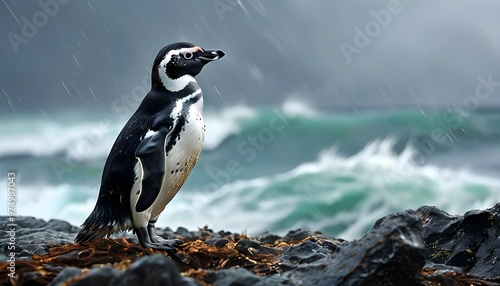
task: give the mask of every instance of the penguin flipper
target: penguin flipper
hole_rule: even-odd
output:
[[[135,211],[140,212],[144,211],[150,207],[158,196],[160,192],[165,171],[165,158],[164,149],[166,136],[167,136],[170,129],[168,128],[162,128],[150,135],[144,138],[136,150],[135,156],[140,160],[143,174],[141,191],[139,198],[135,207]]]

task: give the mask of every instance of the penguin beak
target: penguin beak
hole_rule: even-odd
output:
[[[203,62],[206,63],[217,60],[225,56],[225,54],[223,51],[219,50],[206,50],[204,51],[199,52],[201,53],[197,53],[195,60],[198,60]]]

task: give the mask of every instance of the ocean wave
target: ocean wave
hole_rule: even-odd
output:
[[[104,118],[102,120],[88,119],[78,122],[72,121],[68,121],[63,118],[57,120],[25,118],[4,122],[0,128],[3,135],[0,139],[0,157],[11,156],[52,156],[58,154],[63,154],[77,157],[81,159],[90,159],[103,157],[109,150],[118,132],[121,125],[108,119]]]
[[[298,228],[323,231],[328,234],[349,239],[359,238],[372,226],[376,219],[390,213],[423,205],[435,205],[451,213],[460,214],[471,209],[491,207],[500,200],[500,180],[475,174],[467,169],[456,170],[430,165],[421,165],[414,160],[415,146],[407,145],[401,153],[394,152],[395,138],[374,140],[353,156],[344,156],[334,147],[322,151],[315,160],[299,164],[287,172],[231,182],[213,191],[196,191],[187,189],[180,192],[167,207],[157,223],[158,227],[172,227],[183,226],[192,229],[208,225],[212,228],[236,231],[246,231],[251,235],[267,231],[284,235],[289,229]],[[97,199],[98,185],[60,184],[56,185],[22,184],[20,191],[16,197],[18,214],[39,217],[47,220],[54,218],[64,219],[79,226],[92,210]],[[0,212],[6,212],[5,204],[0,204]]]
[[[291,100],[286,102],[282,109],[259,109],[254,116],[241,121],[238,129],[232,129],[231,136],[221,136],[215,135],[219,144],[211,144],[218,147],[223,142],[232,140],[233,144],[239,144],[242,138],[258,135],[259,132],[269,127],[270,122],[278,115],[283,118],[286,125],[288,140],[298,145],[307,140],[313,140],[315,144],[338,144],[341,152],[351,155],[359,151],[369,142],[375,139],[393,136],[397,137],[399,141],[396,147],[400,152],[408,141],[413,141],[418,145],[431,144],[430,148],[438,150],[448,149],[454,146],[488,142],[500,142],[500,113],[493,111],[477,112],[468,114],[464,114],[444,109],[424,112],[420,110],[394,110],[390,111],[370,110],[355,113],[342,111],[317,111],[307,106],[303,106],[301,102]]]
[[[204,148],[207,150],[214,150],[230,136],[240,133],[242,130],[242,122],[245,120],[253,119],[258,115],[258,111],[244,106],[235,106],[230,108],[226,108],[219,111],[211,110],[206,110],[204,113],[204,119],[207,129],[205,136]]]
[[[15,197],[16,201],[15,209],[18,216],[31,216],[45,220],[56,219],[61,219],[67,221],[72,224],[78,226],[82,224],[94,207],[97,196],[98,186],[92,187],[86,186],[65,184],[55,185],[51,185],[33,184],[31,185],[19,183]],[[7,213],[7,204],[0,204],[0,213]]]
[[[80,120],[68,120],[66,113],[59,115],[53,115],[54,119],[26,117],[2,123],[0,127],[0,157],[11,156],[50,156],[61,154],[86,159],[105,158],[125,122],[121,120],[116,121],[103,114],[79,114]],[[242,122],[257,116],[258,112],[250,107],[236,106],[218,111],[212,110],[205,111],[205,121],[207,129],[204,148],[208,150],[214,150],[227,138],[242,131]]]
[[[252,109],[243,107],[207,111],[205,116],[207,127],[206,149],[211,153],[203,154],[199,164],[183,189],[166,208],[158,223],[159,227],[180,225],[190,228],[206,226],[234,231],[247,230],[251,234],[269,231],[282,234],[292,228],[306,228],[349,239],[357,238],[370,228],[376,219],[389,213],[428,204],[437,206],[451,213],[460,214],[470,209],[490,207],[500,200],[500,180],[477,174],[477,170],[455,169],[430,164],[427,160],[419,160],[423,155],[432,158],[444,153],[462,160],[464,151],[458,149],[450,152],[444,148],[462,144],[467,152],[489,146],[492,151],[498,150],[500,113],[496,112],[478,112],[454,118],[449,111],[422,112],[418,110],[380,111],[365,111],[360,113],[301,111],[298,101],[283,109],[269,108]],[[0,125],[0,157],[12,155],[50,156],[60,154],[79,156],[83,160],[90,158],[104,159],[124,122],[108,120],[102,115],[88,115],[82,119],[21,119]],[[20,215],[30,215],[47,219],[55,218],[66,219],[78,226],[91,213],[97,196],[99,179],[101,173],[95,161],[91,164],[77,164],[66,175],[77,178],[73,180],[50,180],[39,178],[23,181],[17,204]],[[214,178],[204,173],[204,168],[212,168],[207,162],[222,170],[230,162],[238,162],[244,179],[236,176],[214,183]],[[37,170],[51,169],[52,157],[20,174],[35,177]],[[259,135],[266,135],[259,149],[253,147],[249,138],[259,139]],[[271,125],[278,117],[283,130],[272,133]],[[12,160],[1,160],[0,168],[10,168]],[[487,161],[491,154],[484,154],[485,158],[473,158]],[[436,139],[436,130],[445,132]],[[448,140],[446,144],[438,142],[440,138]],[[0,212],[4,212],[5,204],[0,204]]]
[[[248,180],[242,180],[230,183],[211,193],[201,192],[195,193],[181,192],[160,218],[159,225],[175,223],[191,227],[200,227],[206,224],[213,228],[237,231],[245,229],[253,235],[267,231],[283,234],[289,229],[298,228],[323,231],[328,234],[350,239],[358,238],[368,230],[378,218],[390,213],[410,208],[415,209],[422,205],[435,205],[451,213],[461,214],[470,209],[492,207],[500,198],[500,180],[475,174],[465,169],[457,170],[429,165],[421,166],[412,158],[417,151],[410,144],[400,153],[394,152],[395,138],[373,141],[357,154],[347,157],[340,155],[335,148],[323,151],[315,161],[304,163],[285,173]]]
[[[500,114],[496,112],[479,112],[468,114],[460,114],[445,110],[424,113],[418,110],[372,111],[353,113],[339,111],[319,112],[296,100],[288,100],[281,109],[262,108],[258,109],[241,106],[231,107],[220,110],[206,110],[205,115],[207,130],[204,148],[208,151],[216,150],[221,144],[232,140],[236,143],[268,127],[273,118],[278,115],[285,120],[290,140],[299,143],[303,140],[314,137],[327,144],[338,143],[341,149],[352,147],[348,154],[356,153],[368,142],[374,139],[395,135],[404,143],[413,139],[423,143],[432,143],[437,148],[445,148],[451,145],[480,140],[485,141],[490,140],[498,141],[500,136]],[[92,159],[106,157],[118,133],[124,125],[124,121],[111,119],[101,114],[79,114],[78,119],[68,120],[67,115],[61,116],[53,115],[54,119],[24,118],[3,122],[0,126],[0,157],[16,155],[41,156],[49,156],[60,154]]]

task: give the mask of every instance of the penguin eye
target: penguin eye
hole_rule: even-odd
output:
[[[187,53],[183,53],[183,56],[184,58],[189,60],[190,59],[193,57],[193,53],[189,52],[185,52]]]

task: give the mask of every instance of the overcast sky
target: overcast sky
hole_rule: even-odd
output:
[[[5,114],[19,114],[25,112],[54,112],[58,110],[110,110],[117,104],[137,105],[148,88],[151,65],[157,53],[164,45],[178,41],[188,41],[208,49],[223,49],[228,56],[206,67],[197,78],[204,91],[206,106],[227,107],[238,104],[251,105],[277,105],[291,97],[319,107],[345,109],[371,107],[383,108],[453,106],[476,102],[486,107],[500,106],[500,1],[411,1],[407,0],[353,1],[244,1],[226,0],[204,1],[124,1],[73,1],[61,0],[19,1],[5,0],[0,5],[1,64],[0,87],[0,113]],[[479,85],[486,85],[478,90],[483,94],[476,95]]]

